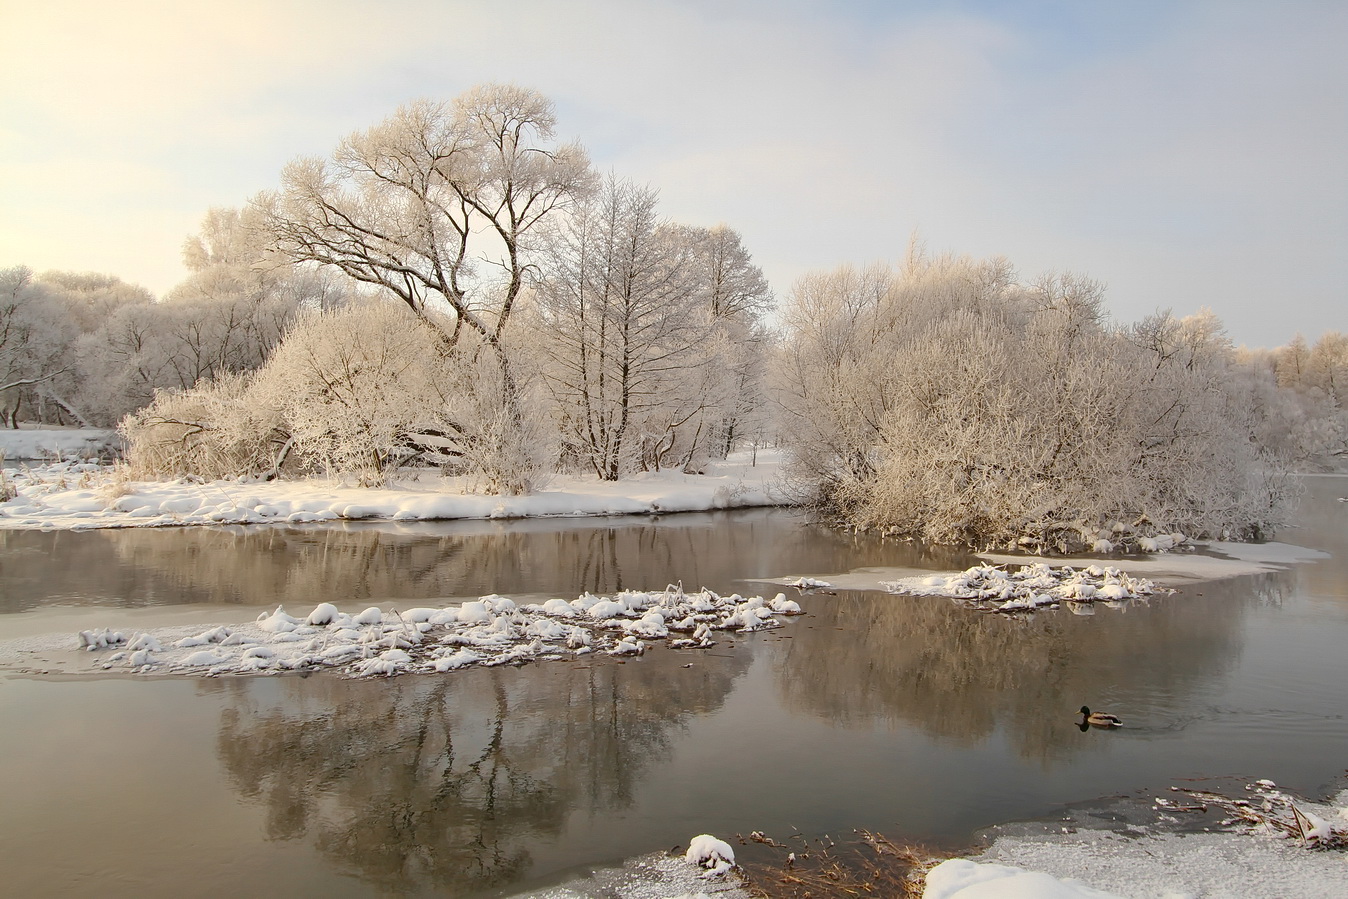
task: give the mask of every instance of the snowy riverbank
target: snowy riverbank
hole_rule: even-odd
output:
[[[653,514],[776,505],[785,501],[780,485],[781,457],[779,450],[734,453],[727,461],[709,464],[704,474],[692,475],[674,471],[641,474],[616,482],[602,482],[591,476],[557,475],[547,486],[527,496],[494,496],[469,493],[461,480],[418,471],[384,488],[364,488],[321,479],[263,482],[242,480],[202,482],[184,479],[169,482],[127,481],[113,468],[78,461],[26,466],[5,466],[5,478],[14,497],[0,504],[0,528],[71,529],[308,522],[379,519],[399,521]]]
[[[109,457],[118,453],[122,439],[115,429],[80,428],[34,428],[22,427],[17,429],[0,429],[0,455],[8,466],[25,461],[48,463],[63,461],[79,461]]]
[[[1289,795],[1267,780],[1245,784],[1244,794],[1227,797],[1192,789],[1177,790],[1173,798],[1156,797],[1150,810],[1138,808],[1140,801],[1126,800],[1079,814],[1070,813],[1060,821],[1011,824],[992,829],[990,843],[984,851],[937,866],[928,875],[925,899],[977,899],[981,897],[1060,897],[1064,899],[1123,897],[1130,899],[1310,899],[1348,895],[1348,862],[1341,847],[1348,836],[1348,790],[1320,803]]]

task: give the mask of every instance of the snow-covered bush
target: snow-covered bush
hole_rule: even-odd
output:
[[[1048,276],[1029,286],[1016,284],[1006,263],[914,256],[902,273],[844,271],[806,282],[791,299],[782,374],[797,464],[821,510],[842,523],[941,542],[1079,551],[1106,540],[1116,544],[1159,532],[1254,538],[1278,525],[1289,487],[1284,461],[1252,440],[1251,423],[1241,409],[1248,396],[1230,376],[1232,350],[1210,312],[1182,320],[1163,313],[1127,329],[1105,321],[1100,285],[1072,275]]]
[[[329,473],[357,474],[363,483],[381,484],[386,467],[405,454],[408,433],[440,429],[441,389],[439,340],[431,328],[402,310],[387,304],[368,303],[329,313],[306,316],[286,337],[253,381],[248,396],[251,406],[276,410],[294,442],[294,450],[311,468]]]
[[[125,417],[119,427],[127,446],[126,460],[132,476],[151,478],[191,475],[211,479],[250,475],[275,475],[286,462],[291,438],[277,410],[256,406],[251,400],[252,374],[226,374],[182,393],[159,391],[151,404]]]
[[[365,485],[382,484],[390,467],[417,458],[475,476],[484,489],[537,480],[537,472],[551,462],[551,443],[545,429],[547,416],[531,408],[535,392],[520,390],[523,421],[502,421],[513,406],[502,401],[501,367],[466,335],[451,347],[434,327],[393,304],[372,301],[302,316],[261,369],[248,375],[227,375],[180,393],[160,392],[150,406],[126,418],[121,426],[129,444],[128,459],[137,474],[150,477],[194,475],[210,478],[248,476],[273,477],[286,472],[357,477]],[[525,441],[506,440],[506,435],[522,433]]]

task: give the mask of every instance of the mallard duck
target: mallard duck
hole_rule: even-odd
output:
[[[1083,723],[1093,726],[1105,728],[1113,728],[1120,727],[1122,723],[1121,719],[1114,715],[1100,712],[1092,712],[1088,707],[1083,705],[1080,710],[1080,713],[1083,717]]]

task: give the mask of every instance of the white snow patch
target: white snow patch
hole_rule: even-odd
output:
[[[927,873],[923,899],[1124,899],[1114,894],[1094,889],[1075,879],[1059,879],[1045,873],[992,863],[978,863],[963,859],[949,859],[933,868]]]
[[[727,842],[708,834],[703,834],[692,838],[683,858],[689,863],[704,868],[712,875],[721,875],[731,870],[735,864],[735,858],[733,850]]]
[[[1136,575],[1145,575],[1159,585],[1171,587],[1199,581],[1208,581],[1283,570],[1293,565],[1329,558],[1329,553],[1279,542],[1241,543],[1209,541],[1192,543],[1197,552],[1180,554],[1164,554],[1153,557],[1129,557],[1126,562],[1129,571]],[[978,556],[993,565],[1025,565],[1026,557],[1008,554],[984,553]],[[1077,557],[1059,557],[1045,556],[1038,559],[1046,564],[1079,566],[1090,561]],[[1101,565],[1113,564],[1112,561],[1094,563]]]
[[[881,582],[881,586],[892,593],[948,596],[966,605],[980,609],[1005,612],[1022,612],[1067,601],[1074,612],[1091,614],[1090,604],[1097,600],[1116,601],[1146,597],[1159,590],[1152,581],[1134,577],[1115,567],[1092,565],[1079,569],[1069,566],[1053,567],[1036,561],[1013,571],[985,564],[953,574],[916,576]]]
[[[1308,851],[1293,841],[1255,834],[1210,833],[1153,835],[1140,838],[1093,830],[1080,830],[1075,833],[1049,838],[997,838],[989,849],[975,859],[979,862],[1017,865],[1060,878],[1078,878],[1103,889],[1129,897],[1193,897],[1243,899],[1321,899],[1328,896],[1348,896],[1348,865],[1341,853]]]

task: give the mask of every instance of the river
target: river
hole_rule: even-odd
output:
[[[1017,618],[968,612],[947,599],[844,590],[798,597],[808,614],[767,633],[723,636],[711,650],[654,649],[639,659],[596,658],[381,680],[350,680],[329,674],[259,678],[47,677],[0,669],[0,751],[7,782],[0,814],[0,865],[9,895],[179,896],[252,894],[497,896],[549,883],[586,868],[677,845],[698,833],[820,836],[860,827],[953,849],[990,824],[1052,815],[1066,804],[1163,788],[1184,779],[1226,775],[1269,778],[1294,791],[1319,796],[1343,773],[1348,731],[1348,509],[1348,478],[1311,477],[1297,526],[1279,539],[1329,552],[1331,558],[1275,572],[1185,586],[1177,593],[1082,617],[1063,609]],[[964,554],[831,532],[783,510],[746,511],[629,519],[62,532],[0,531],[0,641],[56,631],[88,628],[243,622],[281,603],[296,614],[327,600],[346,610],[452,602],[494,592],[525,600],[667,585],[771,595],[781,588],[756,579],[847,573],[863,568],[956,570],[974,562]],[[1072,713],[1084,703],[1121,715],[1124,730],[1080,732]]]

